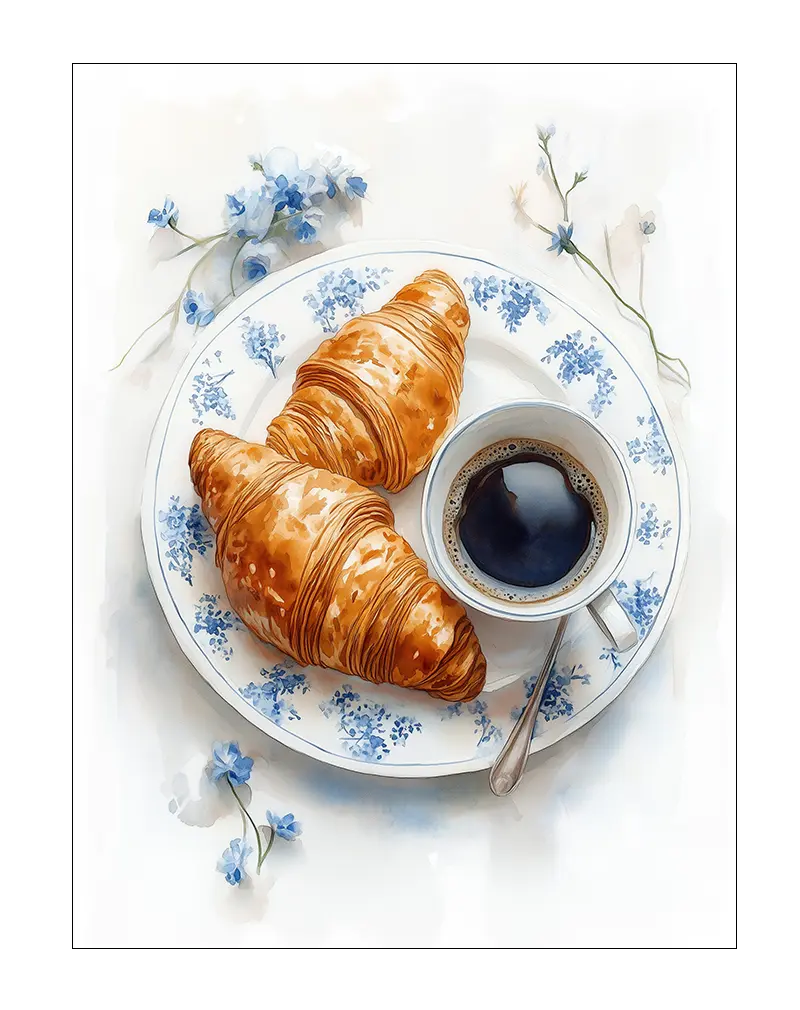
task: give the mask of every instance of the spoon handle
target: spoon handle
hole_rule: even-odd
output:
[[[568,622],[568,614],[560,618],[556,631],[531,695],[527,702],[522,715],[510,733],[505,744],[495,761],[489,773],[489,782],[492,792],[498,796],[509,795],[521,781],[529,751],[531,738],[545,688]]]

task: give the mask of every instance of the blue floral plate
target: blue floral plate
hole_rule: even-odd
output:
[[[420,693],[367,683],[331,670],[301,668],[253,637],[230,609],[213,557],[213,541],[191,484],[186,455],[197,428],[210,425],[258,442],[290,393],[296,370],[319,342],[353,316],[379,307],[399,288],[427,268],[445,269],[463,286],[472,314],[459,419],[507,397],[544,397],[565,402],[597,418],[629,458],[639,512],[636,541],[614,591],[639,630],[638,646],[618,656],[585,612],[573,616],[548,684],[530,749],[542,750],[587,723],[622,691],[652,652],[672,609],[685,563],[688,537],[688,478],[661,396],[642,381],[610,335],[558,297],[547,283],[536,283],[483,253],[431,243],[371,243],[350,246],[310,259],[261,282],[227,308],[200,335],[166,398],[150,444],[142,506],[142,528],[149,570],[163,611],[185,654],[214,689],[252,723],[288,746],[330,764],[370,774],[409,777],[448,775],[488,768],[515,722],[553,634],[548,624],[513,624],[478,613],[470,613],[488,662],[487,690],[471,704],[447,704]],[[398,529],[425,559],[420,523],[423,473],[402,493],[389,496]]]

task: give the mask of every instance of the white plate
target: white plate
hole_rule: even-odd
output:
[[[638,646],[617,657],[585,611],[572,616],[550,680],[530,748],[539,751],[584,725],[617,697],[650,655],[672,609],[685,562],[688,537],[688,494],[684,463],[661,396],[646,387],[610,336],[557,296],[548,284],[537,284],[477,251],[437,244],[392,242],[351,245],[303,262],[250,289],[202,331],[164,402],[150,444],[142,502],[142,529],[149,571],[164,613],[185,654],[214,689],[252,723],[288,746],[330,764],[372,774],[407,777],[447,775],[488,768],[513,724],[552,636],[553,624],[513,624],[475,612],[470,613],[488,663],[487,689],[471,704],[448,704],[414,691],[375,685],[329,670],[297,667],[251,635],[231,612],[213,558],[212,540],[190,481],[187,458],[192,437],[203,425],[223,429],[253,441],[263,441],[268,422],[284,407],[298,367],[323,338],[352,316],[375,309],[426,268],[443,268],[464,287],[472,317],[459,419],[502,399],[541,396],[565,402],[593,416],[617,442],[631,466],[639,515],[635,543],[614,591],[640,630]],[[422,473],[401,493],[389,496],[399,530],[426,561],[418,510],[425,477]]]

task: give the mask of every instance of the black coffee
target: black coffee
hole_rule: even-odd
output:
[[[468,581],[490,595],[522,602],[552,597],[576,584],[592,567],[601,550],[607,521],[605,503],[594,479],[580,463],[563,450],[547,443],[529,439],[509,439],[483,449],[460,470],[449,492],[444,523],[445,542],[451,558]]]

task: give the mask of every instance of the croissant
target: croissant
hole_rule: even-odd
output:
[[[392,511],[383,497],[345,477],[283,457],[268,446],[249,443],[222,432],[203,428],[194,438],[189,457],[192,480],[217,541],[216,559],[231,604],[253,634],[277,647],[301,664],[330,667],[378,683],[388,683],[421,690],[450,701],[470,701],[483,689],[486,664],[473,628],[462,606],[428,577],[426,565],[394,529]]]
[[[351,319],[332,337],[326,340],[298,369],[292,394],[281,413],[269,425],[266,443],[283,456],[342,474],[365,486],[382,485],[389,491],[400,491],[428,464],[455,420],[463,382],[464,344],[471,320],[461,288],[442,270],[427,270],[398,292],[381,310]]]

